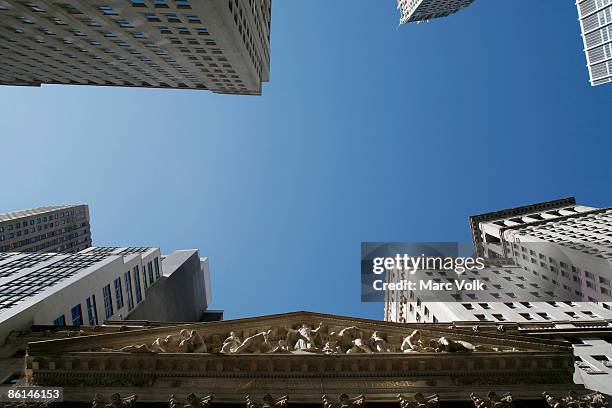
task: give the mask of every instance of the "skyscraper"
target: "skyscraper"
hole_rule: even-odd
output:
[[[66,205],[64,206],[50,206],[0,214],[0,252],[54,252],[75,253],[92,245],[88,205]]]
[[[262,90],[262,82],[268,81],[270,65],[270,36],[271,0],[212,0],[202,1],[178,0],[146,0],[114,1],[92,4],[87,2],[46,0],[28,2],[2,0],[0,7],[0,84],[38,86],[42,84],[63,84],[196,89],[206,89],[218,93],[260,95]]]
[[[441,301],[437,302],[423,301],[412,291],[386,292],[385,320],[397,322],[460,322],[481,325],[514,325],[520,331],[570,341],[575,345],[577,382],[586,384],[590,388],[611,393],[612,375],[608,367],[612,366],[612,311],[610,302],[594,302],[611,294],[612,227],[612,208],[598,208],[576,204],[575,198],[570,197],[557,200],[470,216],[470,224],[473,243],[477,254],[493,260],[512,260],[512,267],[502,267],[498,272],[508,274],[506,284],[489,289],[500,296],[492,301],[483,301],[477,296],[452,302]],[[591,302],[553,301],[539,302],[521,301],[515,278],[525,276],[536,276],[557,286],[571,289],[577,297]],[[402,278],[397,272],[391,272],[388,279],[394,283]]]
[[[577,6],[586,57],[590,80],[592,86],[600,85],[605,83],[612,82],[612,1],[608,0],[578,0],[576,3]]]
[[[97,326],[108,320],[147,320],[168,322],[201,320],[211,300],[210,279],[207,258],[200,258],[197,250],[177,251],[165,256],[161,254],[159,248],[141,247],[91,247],[76,254],[47,254],[0,253],[0,344],[12,330],[29,329],[31,325],[78,326]]]
[[[425,21],[441,17],[445,17],[469,6],[474,0],[398,0],[398,4],[397,8],[401,11],[400,24],[415,22]]]

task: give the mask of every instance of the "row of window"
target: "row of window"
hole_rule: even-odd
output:
[[[137,264],[132,271],[127,271],[123,277],[123,283],[121,277],[114,279],[112,289],[110,284],[103,286],[103,297],[105,318],[108,319],[117,311],[125,307],[123,285],[124,283],[127,302],[128,311],[130,311],[143,300],[142,292],[140,267]],[[147,263],[146,268],[143,265],[143,271],[142,278],[146,288],[160,278],[160,271],[159,260],[156,256],[154,260]],[[96,299],[94,294],[86,299],[87,315],[89,325],[94,326],[99,323],[97,312]],[[71,308],[72,326],[80,326],[84,324],[81,303]],[[54,326],[66,326],[66,321],[64,314],[53,320]],[[135,303],[134,298],[133,288],[135,291]],[[115,299],[113,304],[113,290]]]

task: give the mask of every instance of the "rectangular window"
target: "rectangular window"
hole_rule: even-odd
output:
[[[153,266],[152,262],[148,262],[147,266],[147,270],[149,279],[149,283],[152,285],[154,281],[153,272]]]
[[[92,297],[88,297],[86,300],[87,313],[89,325],[91,326],[95,326],[98,324],[97,313],[95,303],[95,295],[92,295]]]
[[[63,314],[57,318],[53,320],[53,325],[56,326],[66,326],[66,322],[65,315]]]
[[[155,259],[154,257],[154,262],[155,278],[158,279],[160,278],[160,274],[159,261],[157,257]]]
[[[72,324],[74,326],[82,326],[83,324],[83,320],[81,304],[79,304],[71,308]]]
[[[142,300],[142,295],[140,281],[140,273],[138,265],[136,266],[135,266],[133,270],[134,272],[134,281],[136,297],[136,304],[140,303]]]
[[[112,298],[110,284],[109,284],[103,287],[104,306],[105,308],[105,316],[107,319],[111,317],[113,315],[113,311]]]
[[[114,280],[114,287],[115,291],[116,305],[117,309],[119,309],[123,308],[124,304],[123,293],[122,289],[121,278],[119,277]]]
[[[142,276],[144,285],[143,285],[146,290],[148,287],[148,283],[146,273],[146,267],[144,264],[143,267]]]
[[[132,289],[131,276],[131,272],[129,271],[124,274],[124,279],[126,288],[128,307],[128,311],[131,311],[134,307],[134,303]]]

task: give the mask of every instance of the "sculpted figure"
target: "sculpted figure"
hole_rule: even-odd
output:
[[[135,407],[137,398],[136,394],[131,396],[122,398],[119,393],[114,393],[116,394],[112,394],[108,400],[101,395],[100,394],[96,394],[93,401],[92,408],[130,408]]]
[[[162,352],[162,353],[166,352],[177,351],[179,347],[178,348],[179,343],[183,338],[183,332],[187,333],[187,330],[183,330],[177,335],[168,335],[164,338],[158,337],[152,344],[150,349],[154,352]]]
[[[390,349],[387,342],[378,331],[375,331],[372,335],[370,341],[372,348],[375,352],[388,352],[391,350]]]
[[[170,397],[170,408],[207,408],[212,401],[212,396],[206,396],[201,398],[192,393],[190,393],[186,398],[185,402],[181,402],[174,394]]]
[[[196,330],[191,330],[186,338],[180,341],[179,346],[182,352],[187,353],[207,353],[207,346],[202,338]]]
[[[336,354],[343,351],[336,345],[338,343],[335,341],[329,341],[327,342],[326,342],[323,349],[321,350],[326,354]]]
[[[580,396],[574,391],[570,391],[567,397],[563,398],[559,398],[552,395],[547,392],[543,392],[543,396],[548,404],[551,408],[604,408],[608,407],[608,403],[604,395],[598,392],[594,392],[586,395]]]
[[[130,345],[122,347],[118,349],[113,349],[103,348],[102,351],[122,352],[137,353],[151,353],[155,352],[151,349],[151,347],[145,344],[138,344],[134,345]]]
[[[320,332],[324,325],[321,322],[317,328],[318,329],[311,329],[307,324],[302,324],[299,329],[296,330],[289,327],[286,328],[287,332],[286,343],[289,345],[293,345],[293,350],[310,351],[317,351],[318,349],[316,342],[316,337]]]
[[[432,348],[437,352],[470,352],[474,351],[478,348],[470,343],[465,341],[455,340],[449,339],[445,337],[441,337],[440,339],[434,340],[430,343]]]
[[[481,399],[473,393],[470,396],[476,408],[513,408],[514,404],[512,394],[508,393],[500,397],[496,393],[492,391],[487,394],[487,400]]]
[[[272,330],[268,330],[267,332],[261,332],[255,335],[251,336],[247,338],[236,348],[235,353],[244,353],[249,352],[254,353],[271,351],[272,347],[269,341],[268,336],[271,334]]]
[[[425,346],[423,344],[421,338],[421,332],[417,329],[404,339],[401,346],[401,350],[406,353],[409,352],[416,352],[427,351]]]
[[[272,350],[269,351],[269,353],[282,353],[289,352],[289,348],[285,340],[279,340],[276,346],[273,346]]]
[[[150,344],[135,344],[129,345],[116,349],[102,348],[101,351],[121,352],[140,353],[155,353],[178,352],[206,352],[206,346],[201,338],[195,330],[189,331],[184,329],[175,335],[168,335],[164,338],[158,337]]]
[[[339,333],[334,332],[330,333],[330,336],[337,339],[338,347],[347,353],[372,353],[372,350],[369,345],[368,342],[361,337],[361,332],[358,328],[354,326],[350,326],[341,330]]]
[[[234,331],[231,331],[229,337],[224,340],[221,350],[221,353],[235,353],[242,343],[241,339],[238,337]]]
[[[261,403],[257,401],[248,395],[246,397],[246,404],[247,408],[277,408],[286,407],[288,402],[288,397],[286,395],[276,399],[271,396],[270,394],[266,394],[262,399]]]
[[[333,400],[326,395],[322,396],[324,408],[352,408],[363,407],[365,403],[365,397],[362,395],[356,396],[358,397],[351,398],[346,394],[341,394],[338,401]]]
[[[439,408],[439,398],[437,394],[432,395],[428,397],[424,397],[424,395],[420,393],[415,394],[413,401],[404,397],[400,394],[397,396],[400,403],[400,408]]]

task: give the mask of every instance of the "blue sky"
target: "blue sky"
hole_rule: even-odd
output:
[[[0,87],[0,160],[3,177],[0,212],[60,203],[89,203],[95,245],[160,246],[164,252],[194,247],[210,258],[215,308],[225,309],[227,318],[302,310],[381,318],[383,304],[360,304],[359,265],[360,241],[469,241],[468,215],[575,194],[581,204],[611,206],[610,129],[611,85],[590,88],[574,2],[546,0],[478,1],[457,15],[428,23],[399,27],[395,0],[273,1],[271,82],[265,85],[263,97],[224,96],[199,91],[50,86],[39,88]]]

